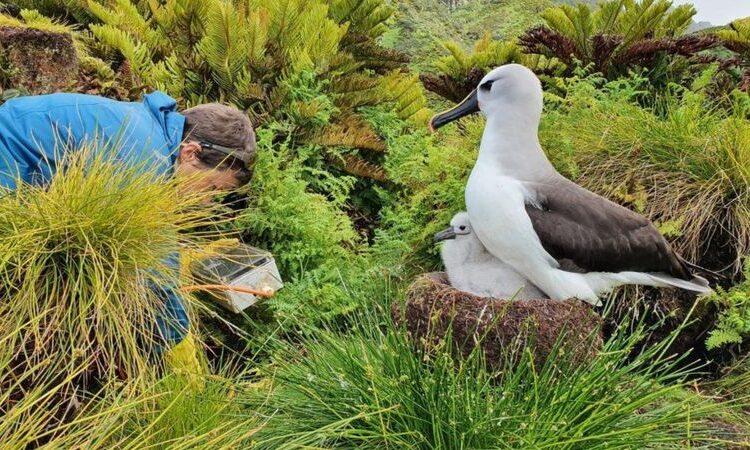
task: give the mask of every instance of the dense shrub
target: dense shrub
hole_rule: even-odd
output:
[[[482,120],[467,122],[467,135],[454,131],[449,134],[441,132],[440,136],[429,136],[424,132],[410,132],[402,121],[386,111],[371,110],[370,119],[381,134],[385,135],[390,149],[384,165],[395,185],[395,190],[382,193],[386,205],[382,213],[382,224],[376,232],[376,242],[373,250],[381,258],[385,258],[390,266],[409,274],[436,266],[436,248],[433,241],[434,233],[446,227],[454,213],[464,209],[464,186],[476,158],[479,140],[483,127]]]
[[[131,85],[162,89],[189,105],[210,101],[229,101],[249,111],[256,126],[274,121],[289,121],[287,133],[294,136],[295,143],[318,143],[320,151],[334,152],[339,146],[354,149],[344,158],[329,157],[330,164],[359,177],[379,179],[382,172],[368,159],[371,152],[383,152],[382,144],[357,113],[365,105],[390,104],[402,118],[423,124],[429,115],[425,107],[426,101],[416,77],[402,71],[407,60],[402,53],[381,47],[377,40],[384,32],[393,11],[385,0],[350,1],[294,0],[252,2],[212,0],[187,0],[177,6],[173,3],[123,1],[115,2],[90,2],[91,11],[104,23],[89,26],[99,43],[117,52],[124,60],[121,72]]]
[[[249,206],[237,217],[236,226],[246,234],[246,238],[271,250],[278,258],[285,275],[293,278],[330,260],[345,258],[358,244],[358,236],[352,227],[351,221],[341,209],[352,185],[344,179],[327,176],[329,197],[309,191],[309,184],[306,180],[314,177],[308,167],[290,151],[288,145],[274,145],[272,141],[273,133],[268,130],[261,130],[258,134],[258,155],[255,167],[256,176],[247,191]]]
[[[651,70],[652,81],[662,77],[673,56],[689,58],[704,50],[717,46],[718,40],[709,35],[685,34],[697,10],[691,5],[673,6],[670,0],[609,0],[595,7],[582,3],[556,6],[543,12],[544,25],[527,31],[520,39],[520,43],[528,53],[539,54],[558,59],[566,64],[570,75],[578,62],[585,66],[592,64],[596,71],[611,79],[627,75],[629,71],[639,68],[647,68]]]

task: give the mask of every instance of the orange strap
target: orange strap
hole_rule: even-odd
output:
[[[195,285],[185,286],[180,289],[184,292],[201,291],[232,291],[254,295],[259,297],[268,298],[272,297],[276,293],[272,290],[263,291],[245,287],[225,285],[205,284],[207,285]]]

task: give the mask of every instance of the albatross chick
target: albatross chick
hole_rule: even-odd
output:
[[[543,299],[548,297],[517,272],[488,252],[472,230],[468,214],[464,212],[459,212],[452,219],[449,228],[435,235],[435,242],[443,242],[441,254],[451,286],[459,290],[481,297],[491,297],[501,299]]]

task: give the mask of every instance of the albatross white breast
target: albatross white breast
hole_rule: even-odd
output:
[[[528,279],[552,299],[578,298],[597,305],[601,295],[622,284],[635,284],[677,287],[703,293],[711,291],[705,279],[690,274],[690,269],[659,232],[646,218],[589,191],[566,179],[555,170],[544,154],[538,140],[538,128],[542,112],[543,96],[540,80],[528,69],[516,63],[494,69],[484,77],[477,88],[461,103],[454,108],[433,118],[430,125],[433,130],[468,114],[481,111],[487,119],[478,157],[466,187],[466,206],[474,232],[488,251]]]

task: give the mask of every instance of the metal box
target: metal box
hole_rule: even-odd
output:
[[[261,291],[269,290],[275,292],[284,286],[272,254],[264,250],[246,245],[241,244],[236,247],[224,252],[221,256],[208,258],[198,263],[192,271],[200,283],[249,288]],[[228,290],[212,293],[223,307],[235,313],[240,312],[258,302],[258,297],[252,294]]]

